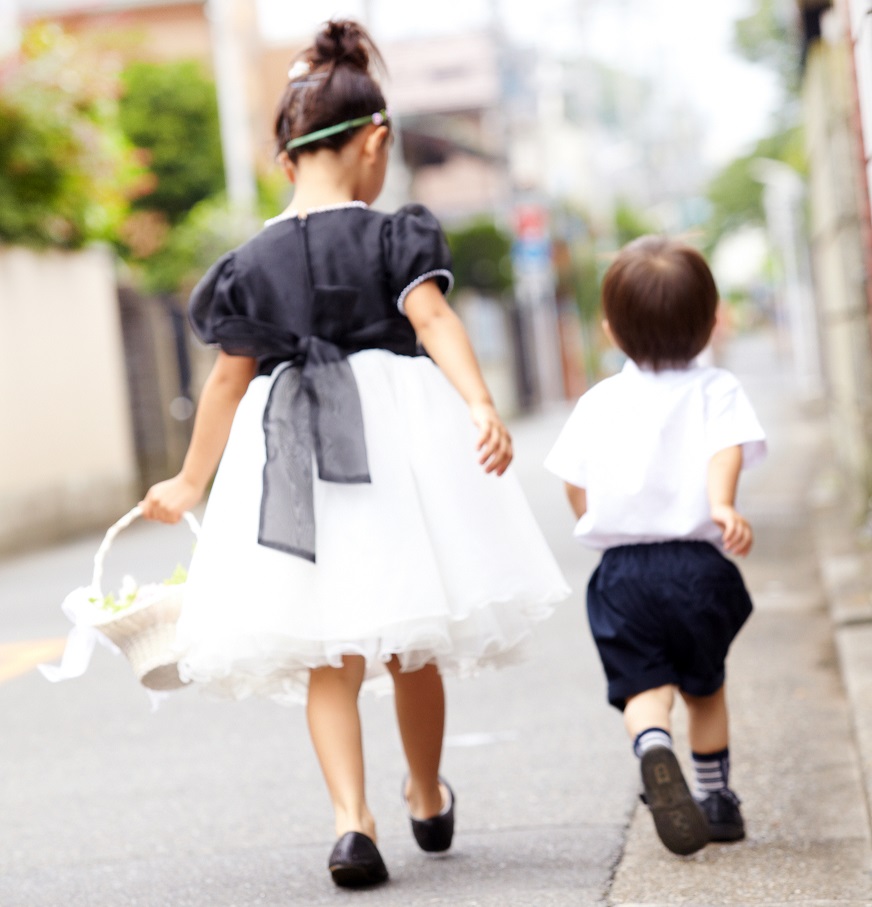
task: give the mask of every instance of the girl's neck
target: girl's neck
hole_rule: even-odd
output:
[[[310,193],[302,192],[298,189],[294,194],[293,198],[285,213],[303,215],[310,211],[321,209],[346,205],[356,201],[349,193]]]
[[[303,214],[310,210],[346,204],[356,200],[356,183],[352,174],[340,165],[340,158],[335,155],[327,156],[322,154],[310,156],[298,167],[293,198],[287,210],[288,213]]]

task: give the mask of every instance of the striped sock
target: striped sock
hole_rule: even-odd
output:
[[[700,754],[692,752],[692,762],[695,776],[694,795],[697,799],[703,799],[710,793],[723,790],[728,788],[730,763],[729,752],[729,746],[718,752],[707,754]]]
[[[655,746],[665,747],[672,750],[672,739],[669,732],[661,728],[653,727],[643,731],[636,736],[634,740],[633,749],[636,756],[640,758],[649,749]]]

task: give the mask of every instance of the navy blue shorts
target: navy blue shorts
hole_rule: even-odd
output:
[[[660,543],[622,546],[606,550],[589,583],[587,600],[589,622],[608,680],[608,702],[622,710],[629,696],[672,683],[691,696],[706,696],[715,693],[725,682],[725,659],[730,645],[752,610],[752,604],[739,570],[710,543],[695,541],[672,541]]]

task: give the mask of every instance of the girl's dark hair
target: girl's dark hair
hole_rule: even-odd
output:
[[[644,236],[630,243],[620,251],[605,275],[602,290],[603,311],[619,347],[636,363],[656,369],[685,366],[702,351],[709,339],[714,325],[719,294],[712,274],[702,255],[695,249],[679,241],[657,236]]]
[[[385,67],[380,53],[365,29],[354,20],[331,20],[325,24],[316,36],[313,44],[298,55],[294,60],[307,62],[310,68],[307,74],[288,82],[277,109],[274,128],[277,155],[286,150],[286,145],[291,140],[351,119],[375,113],[386,107],[385,98],[370,71],[372,64],[384,72]],[[288,152],[290,159],[295,162],[299,154],[327,148],[337,151],[349,142],[356,130],[352,128],[310,143]]]

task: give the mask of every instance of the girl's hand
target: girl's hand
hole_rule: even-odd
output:
[[[145,518],[168,523],[178,523],[183,513],[196,505],[203,496],[203,490],[195,486],[180,474],[173,478],[157,483],[150,488],[139,505]]]
[[[714,522],[723,529],[722,539],[726,550],[733,554],[743,556],[749,552],[753,543],[753,534],[750,523],[730,505],[724,504],[719,504],[712,507],[711,516]]]
[[[511,463],[513,456],[511,436],[491,403],[476,403],[470,405],[470,412],[473,421],[480,431],[477,448],[480,453],[479,461],[487,473],[495,472],[497,476],[501,476]]]

